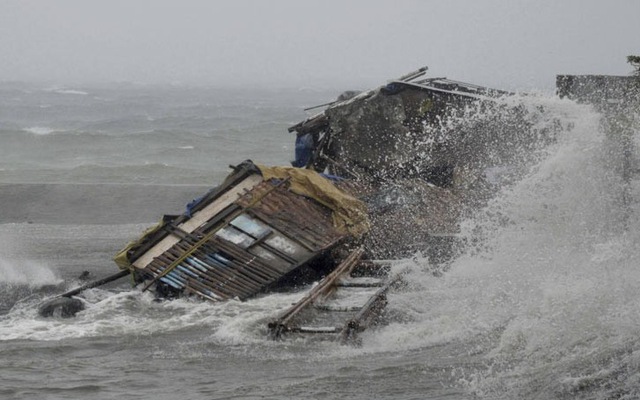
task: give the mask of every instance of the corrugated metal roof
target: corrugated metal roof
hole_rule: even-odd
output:
[[[190,233],[175,229],[171,234],[178,238],[170,248],[154,258],[141,272],[154,282],[159,281],[177,290],[195,294],[210,300],[216,301],[234,298],[244,299],[252,296],[335,245],[346,236],[333,228],[330,210],[314,201],[288,191],[286,181],[271,181],[259,183],[218,214],[226,214],[227,218],[215,219],[215,224],[206,224]]]

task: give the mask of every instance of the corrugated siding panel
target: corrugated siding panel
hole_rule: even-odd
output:
[[[278,187],[265,197],[255,206],[248,211],[249,215],[253,215],[302,244],[312,251],[322,251],[343,237],[333,226],[331,211],[312,200],[292,193],[283,187]],[[244,207],[248,207],[254,199],[272,188],[272,184],[268,182],[262,182],[248,193],[238,199],[236,203]]]
[[[198,231],[187,235],[176,233],[180,240],[150,263],[144,270],[151,278],[160,280],[173,288],[195,294],[214,301],[236,298],[244,299],[250,297],[335,244],[344,237],[333,228],[330,211],[313,201],[289,192],[283,186],[274,186],[275,183],[263,182],[240,197],[236,202],[241,211],[230,216],[227,220],[205,232]]]

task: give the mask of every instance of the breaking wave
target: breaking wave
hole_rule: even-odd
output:
[[[223,303],[213,303],[183,299],[171,301],[157,301],[152,293],[133,290],[115,292],[98,289],[84,291],[82,300],[87,308],[71,319],[42,318],[37,315],[37,306],[46,297],[40,296],[27,298],[15,305],[9,314],[0,317],[0,334],[1,340],[25,339],[30,340],[55,341],[64,339],[109,336],[133,336],[138,337],[192,329],[199,331],[211,332],[211,341],[219,344],[232,345],[264,342],[266,335],[265,315],[271,315],[274,309],[283,309],[299,298],[301,294],[281,294],[243,302],[233,300]]]
[[[403,314],[405,322],[391,325],[370,340],[368,346],[401,349],[417,349],[431,346],[455,344],[465,349],[467,356],[479,356],[481,366],[461,367],[452,372],[460,384],[480,398],[555,398],[575,395],[590,398],[637,398],[640,394],[640,327],[637,323],[637,313],[640,306],[640,251],[639,204],[623,202],[624,182],[611,166],[612,157],[623,157],[609,151],[607,138],[600,128],[600,116],[588,107],[557,99],[538,99],[568,127],[544,153],[541,158],[518,182],[505,188],[480,212],[464,224],[462,232],[468,246],[464,254],[452,263],[448,272],[438,279],[432,276],[426,261],[416,260],[406,279],[411,283],[408,291],[392,299],[392,307]]]
[[[57,94],[74,95],[78,95],[85,96],[89,94],[88,92],[81,90],[72,89],[60,88],[50,88],[52,89],[47,90]]]
[[[20,260],[0,259],[0,285],[10,286],[17,285],[22,285],[34,288],[46,285],[52,285],[60,283],[61,279],[47,266],[32,260]]]
[[[24,257],[20,257],[20,243],[11,236],[3,234],[0,237],[0,316],[11,309],[21,299],[27,298],[39,292],[44,291],[61,283],[62,279],[48,266],[44,263]]]
[[[37,135],[47,135],[52,133],[57,132],[57,130],[53,128],[40,126],[33,126],[35,127],[24,128],[23,131],[31,133]]]
[[[0,285],[8,286],[15,285],[21,285],[33,288],[48,285],[56,284],[60,282],[60,278],[45,264],[25,257],[25,245],[14,235],[3,232],[0,235]]]

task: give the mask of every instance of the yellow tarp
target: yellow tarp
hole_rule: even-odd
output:
[[[370,226],[366,206],[363,202],[339,189],[328,180],[313,170],[290,167],[269,167],[261,165],[257,165],[266,181],[272,178],[283,179],[290,178],[290,190],[297,194],[311,198],[332,210],[333,224],[341,232],[359,236],[367,232]]]
[[[139,238],[135,240],[128,243],[113,259],[120,269],[123,270],[128,269],[132,271],[134,267],[131,264],[128,258],[128,253],[131,249],[140,245],[147,235],[151,234],[166,225],[166,221],[162,220],[157,224],[151,227],[144,231],[143,235]]]

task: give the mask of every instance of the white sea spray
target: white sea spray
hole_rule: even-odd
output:
[[[638,218],[640,207],[637,199],[626,205],[622,198],[625,182],[611,167],[611,157],[623,157],[608,150],[607,138],[600,128],[600,116],[589,107],[551,98],[535,99],[567,127],[552,145],[544,149],[539,160],[515,184],[506,187],[482,210],[463,224],[463,234],[469,246],[441,278],[432,277],[429,266],[418,262],[406,277],[411,283],[410,290],[392,299],[392,307],[402,310],[407,319],[384,329],[369,345],[399,350],[457,343],[474,353],[480,340],[485,368],[460,368],[456,373],[462,385],[479,397],[496,398],[529,397],[535,392],[554,397],[584,392],[606,396],[619,392],[635,398],[640,378],[635,352],[640,332],[636,314],[640,303],[640,260]],[[636,184],[632,182],[632,200],[640,194]]]

